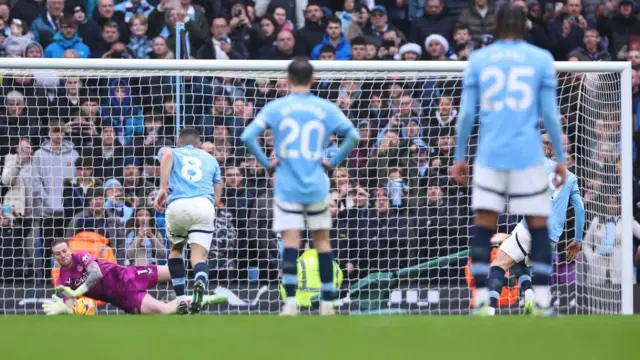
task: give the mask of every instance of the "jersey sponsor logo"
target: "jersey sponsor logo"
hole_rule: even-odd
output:
[[[84,283],[88,276],[88,274],[87,272],[83,272],[82,276],[79,278],[75,280],[74,285],[77,287]]]

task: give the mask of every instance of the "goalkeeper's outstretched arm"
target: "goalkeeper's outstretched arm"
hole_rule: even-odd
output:
[[[102,279],[103,275],[97,261],[93,261],[86,266],[87,277],[84,283],[74,290],[66,286],[57,286],[55,291],[60,292],[64,295],[69,298],[75,298],[80,297],[87,293],[90,289],[94,287],[97,282]]]

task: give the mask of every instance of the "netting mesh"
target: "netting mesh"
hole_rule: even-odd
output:
[[[288,93],[284,73],[266,72],[47,71],[3,71],[2,82],[0,128],[0,155],[3,161],[0,272],[0,295],[3,313],[30,313],[40,310],[38,304],[50,295],[58,272],[51,259],[50,243],[56,238],[69,238],[72,249],[90,251],[105,260],[125,265],[166,264],[167,250],[164,216],[151,208],[159,184],[159,164],[154,158],[160,147],[175,145],[176,125],[197,127],[204,139],[203,148],[217,159],[223,168],[224,206],[219,208],[210,260],[210,290],[230,296],[230,305],[208,310],[213,313],[265,313],[279,310],[279,237],[271,232],[272,204],[271,180],[238,139],[246,125],[267,102]],[[470,304],[470,289],[465,271],[467,246],[472,220],[469,189],[452,184],[447,173],[452,161],[455,127],[462,83],[459,73],[397,72],[366,72],[323,72],[316,74],[315,93],[338,104],[359,129],[362,140],[347,160],[331,174],[333,228],[331,236],[335,257],[344,275],[340,304],[342,312],[400,312],[451,314],[468,312]],[[561,106],[570,169],[578,176],[588,214],[583,257],[576,263],[566,263],[563,248],[575,237],[574,216],[569,213],[566,230],[559,244],[554,281],[555,306],[568,313],[620,312],[620,184],[619,180],[620,76],[613,73],[591,74],[559,74],[558,100]],[[500,311],[515,314],[521,309],[514,280],[510,278],[508,295]],[[500,215],[499,233],[509,233],[519,221],[516,215]],[[161,284],[149,292],[162,300],[174,297],[169,285]],[[268,155],[273,151],[273,138],[268,130],[260,140]],[[176,107],[176,75],[180,75],[181,107]],[[100,311],[114,313],[118,310],[107,305]],[[332,157],[338,139],[325,154]],[[610,224],[615,224],[615,235],[609,234]],[[471,154],[477,137],[471,136]]]

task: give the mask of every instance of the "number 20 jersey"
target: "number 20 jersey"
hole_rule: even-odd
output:
[[[463,80],[463,88],[477,88],[479,108],[479,141],[477,155],[477,164],[490,168],[502,170],[519,170],[542,164],[544,157],[543,147],[540,136],[539,121],[541,114],[540,92],[545,88],[556,90],[556,76],[552,57],[549,52],[519,40],[500,40],[489,46],[473,52],[469,59],[469,64]]]
[[[342,136],[346,135],[354,126],[351,122],[335,104],[310,94],[293,93],[285,97],[272,101],[263,108],[254,121],[258,121],[261,126],[271,128],[273,132],[274,144],[276,156],[280,161],[276,171],[275,187],[274,196],[281,201],[299,204],[311,204],[323,201],[329,194],[329,180],[322,165],[329,138],[332,133]]]
[[[173,158],[173,162],[169,180],[170,193],[167,203],[168,204],[177,199],[202,197],[208,198],[215,206],[214,193],[214,184],[221,184],[220,168],[216,159],[206,152],[192,146],[184,146],[184,147],[172,149]]]

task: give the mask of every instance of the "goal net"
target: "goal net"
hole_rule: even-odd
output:
[[[164,215],[151,207],[159,185],[158,149],[176,144],[176,131],[185,126],[195,126],[203,136],[203,149],[216,158],[222,167],[224,190],[217,212],[213,244],[209,255],[210,275],[209,291],[229,296],[229,305],[208,308],[209,313],[272,313],[280,308],[279,270],[280,240],[272,231],[272,180],[242,145],[239,134],[267,102],[288,94],[284,71],[260,70],[260,64],[240,62],[237,70],[215,70],[217,63],[233,69],[227,62],[206,63],[211,70],[201,70],[192,62],[172,62],[181,71],[133,69],[121,61],[107,69],[86,70],[43,65],[37,69],[4,68],[2,74],[0,145],[2,164],[2,215],[0,219],[0,313],[38,313],[42,302],[53,294],[54,281],[65,284],[51,255],[51,241],[60,238],[68,239],[72,251],[87,251],[101,259],[125,265],[165,265],[168,252]],[[380,65],[381,70],[351,64],[349,71],[317,71],[314,93],[338,104],[357,127],[363,139],[346,161],[330,174],[333,224],[331,239],[341,281],[338,307],[342,313],[458,314],[469,312],[472,289],[466,265],[473,219],[470,204],[470,188],[455,186],[449,178],[462,84],[461,65],[444,72],[428,69],[390,67]],[[621,313],[624,294],[632,286],[623,270],[632,250],[623,246],[620,162],[623,137],[620,131],[624,112],[620,72],[595,73],[558,72],[558,95],[570,170],[577,175],[586,210],[583,253],[578,262],[568,263],[564,251],[577,233],[574,211],[570,209],[555,259],[553,303],[561,312],[573,314]],[[299,262],[301,302],[314,308],[318,284],[317,264],[308,259]],[[502,314],[520,314],[522,306],[515,279],[510,277],[500,300]],[[517,215],[501,214],[498,233],[510,233],[520,219]],[[171,284],[163,283],[149,291],[160,300],[173,299]],[[267,154],[274,152],[271,132],[267,130],[260,141]],[[325,155],[332,157],[341,139],[333,139]],[[100,305],[100,313],[123,313],[110,305]],[[471,162],[477,140],[476,130],[470,141]]]

